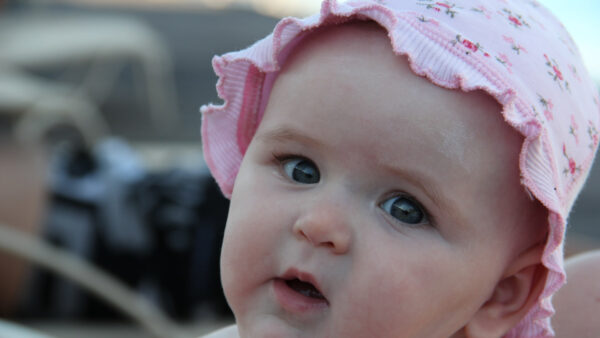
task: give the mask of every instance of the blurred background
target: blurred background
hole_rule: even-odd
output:
[[[216,78],[209,63],[213,55],[246,47],[271,32],[279,17],[302,16],[318,12],[320,0],[0,0],[0,231],[0,243],[19,255],[0,252],[0,337],[103,337],[198,336],[232,321],[219,284],[218,259],[228,205],[210,176],[201,156],[199,105],[219,101],[215,88]],[[540,0],[561,19],[579,46],[590,73],[600,86],[600,24],[593,15],[600,12],[600,2]],[[600,166],[596,164],[570,219],[566,249],[568,255],[600,247]]]

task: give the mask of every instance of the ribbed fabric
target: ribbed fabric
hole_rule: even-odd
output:
[[[544,8],[535,1],[500,0],[496,1],[456,0],[452,2],[427,0],[353,1],[342,3],[327,0],[322,3],[321,13],[304,19],[286,18],[279,22],[273,33],[246,49],[213,58],[213,66],[219,78],[217,86],[218,93],[224,104],[202,106],[202,133],[204,152],[208,165],[225,195],[229,197],[244,153],[260,121],[273,81],[285,57],[284,49],[319,26],[339,23],[354,19],[376,21],[388,31],[393,51],[408,56],[412,70],[440,86],[468,91],[482,89],[494,97],[503,106],[503,118],[524,136],[520,159],[521,183],[549,210],[548,238],[541,261],[548,271],[547,281],[538,302],[521,322],[505,337],[553,337],[549,318],[553,313],[551,297],[565,281],[563,262],[563,243],[567,216],[589,172],[598,144],[600,125],[600,100],[596,87],[586,72],[577,48],[561,24]]]

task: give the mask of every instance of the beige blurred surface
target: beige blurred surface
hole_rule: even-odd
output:
[[[39,224],[43,216],[43,211],[45,202],[44,183],[43,177],[44,163],[41,150],[30,146],[25,146],[9,143],[0,143],[0,222],[9,226],[27,233],[34,234],[38,232]],[[2,271],[2,278],[0,278],[0,315],[6,315],[19,299],[19,291],[26,280],[29,263],[19,259],[0,252],[0,271]]]

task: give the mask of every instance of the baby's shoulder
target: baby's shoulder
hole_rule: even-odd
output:
[[[234,324],[218,330],[211,333],[201,337],[204,338],[239,338],[239,334],[237,329],[237,325]]]
[[[597,337],[600,330],[600,324],[597,320],[597,315],[600,311],[600,271],[600,250],[596,250],[573,257],[567,260],[565,266],[568,282],[555,296],[553,300],[556,309],[556,313],[552,321],[556,331],[557,337]]]

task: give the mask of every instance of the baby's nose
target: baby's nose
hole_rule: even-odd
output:
[[[293,227],[293,232],[296,238],[300,240],[306,240],[314,246],[326,248],[335,254],[344,254],[349,250],[352,239],[352,230],[349,224],[348,216],[350,211],[338,206],[326,205],[317,205],[309,210],[298,219]]]

